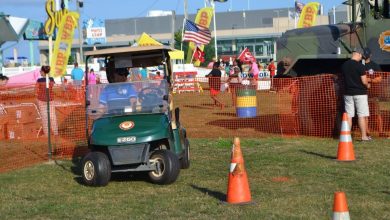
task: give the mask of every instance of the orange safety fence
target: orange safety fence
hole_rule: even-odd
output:
[[[295,136],[334,137],[339,136],[339,130],[343,108],[343,85],[335,75],[320,75],[308,77],[261,79],[257,81],[249,79],[190,77],[187,81],[186,77],[181,77],[179,81],[172,84],[173,100],[173,106],[181,109],[181,124],[185,127],[190,138],[211,138],[241,136],[255,138],[266,137],[270,135]],[[11,170],[47,161],[49,149],[46,124],[47,126],[47,105],[38,100],[36,85],[9,85],[5,88],[0,88],[0,172]],[[51,152],[54,158],[65,158],[83,155],[87,151],[87,147],[84,87],[79,87],[68,84],[54,85],[52,94],[53,100],[49,102],[51,119]],[[390,73],[374,73],[381,76],[381,80],[373,84],[369,91],[369,105],[371,114],[369,118],[369,128],[371,136],[390,136]],[[358,137],[359,131],[355,121],[352,130],[352,135]]]
[[[36,85],[16,85],[14,84],[0,89],[0,172],[27,166],[48,160],[49,151],[47,121],[47,107],[46,102],[38,100]],[[78,150],[85,151],[87,143],[85,136],[85,105],[83,88],[78,88],[71,85],[55,85],[51,94],[53,98],[49,103],[50,108],[51,130],[51,141],[53,158],[66,157],[70,157],[76,154],[82,154]]]

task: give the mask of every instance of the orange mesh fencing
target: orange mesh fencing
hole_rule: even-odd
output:
[[[282,135],[283,137],[304,135],[320,137],[338,137],[343,107],[343,85],[335,75],[324,75],[296,78],[277,78],[254,81],[240,79],[195,77],[191,75],[188,79],[184,76],[179,77],[172,85],[173,99],[173,107],[181,107],[181,124],[185,127],[189,138],[207,138],[230,137],[235,136],[257,138],[273,135]],[[83,155],[87,150],[85,102],[85,88],[69,84],[55,85],[52,94],[53,99],[49,103],[51,126],[51,152],[49,149],[47,133],[47,105],[37,100],[37,90],[35,85],[10,85],[6,88],[0,89],[0,173],[42,162],[48,160],[49,151],[53,158],[66,158]],[[390,73],[376,73],[372,77],[381,76],[380,80],[372,85],[369,91],[369,105],[370,109],[369,126],[370,134],[374,136],[388,136],[390,132]],[[353,136],[359,136],[359,130],[354,121]],[[92,121],[88,121],[88,126],[92,125]]]
[[[37,97],[37,87],[35,84],[31,85],[16,85],[14,84],[0,90],[0,172],[27,166],[49,160],[49,155],[47,109],[47,102],[38,100]],[[86,148],[85,127],[84,95],[83,88],[76,88],[70,85],[56,85],[53,89],[53,98],[49,105],[50,109],[51,143],[51,153],[53,158],[68,157],[78,153],[79,149],[85,152]]]
[[[207,78],[197,78],[203,92],[187,93],[176,94],[174,98],[176,106],[181,108],[183,123],[187,129],[190,137],[230,137],[236,135],[243,137],[262,137],[270,134],[297,135],[308,135],[324,137],[331,137],[335,126],[336,104],[336,92],[334,86],[334,79],[332,75],[312,76],[314,77],[278,79],[253,81],[253,80],[244,81],[244,85],[237,81],[227,78],[221,78],[220,82]],[[220,87],[219,91],[215,92],[218,82]]]

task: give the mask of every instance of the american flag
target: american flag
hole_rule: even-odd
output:
[[[210,42],[211,38],[211,34],[209,29],[205,27],[198,25],[189,20],[186,20],[185,26],[185,30],[184,34],[183,41],[188,41],[193,42],[197,44],[206,45]]]

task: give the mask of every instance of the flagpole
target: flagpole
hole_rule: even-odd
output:
[[[182,29],[181,42],[181,49],[179,50],[183,51],[183,43],[184,31],[186,18],[184,18],[183,21]]]
[[[183,49],[183,38],[184,34],[185,22],[188,18],[188,11],[187,13],[188,7],[188,3],[187,1],[189,0],[184,0],[184,14],[182,33],[181,38],[182,36],[181,40],[182,38],[181,43],[181,52]]]
[[[295,11],[294,16],[294,29],[298,28],[297,27],[297,14],[298,16],[297,11],[296,4],[296,0],[294,0],[294,7]]]
[[[212,3],[213,13],[214,34],[215,46],[215,58],[218,62],[218,57],[217,53],[218,55],[217,46],[217,40],[216,25],[216,18],[215,13],[216,15],[215,10],[215,4],[214,0],[212,0],[211,3]]]
[[[191,58],[191,65],[193,62],[194,55],[197,50],[198,46],[195,47],[197,48],[195,48]]]

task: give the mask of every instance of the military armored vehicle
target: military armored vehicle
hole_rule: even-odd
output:
[[[389,4],[388,0],[350,0],[343,3],[350,5],[352,9],[352,22],[343,24],[327,25],[316,26],[308,28],[295,29],[287,31],[278,39],[277,44],[278,75],[285,76],[303,76],[314,75],[324,73],[339,73],[342,63],[350,58],[352,49],[356,47],[371,49],[372,55],[372,60],[379,64],[383,71],[390,71],[390,27]]]

